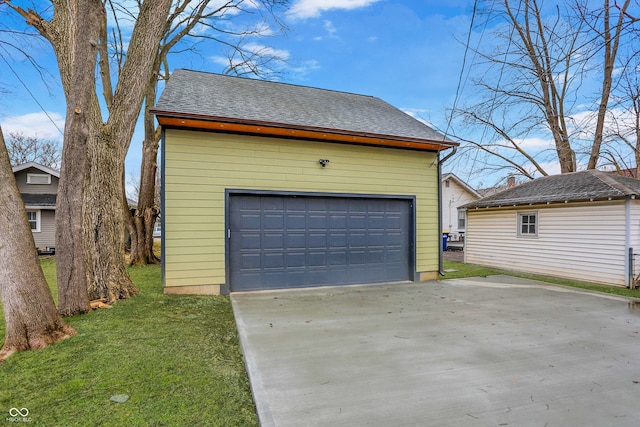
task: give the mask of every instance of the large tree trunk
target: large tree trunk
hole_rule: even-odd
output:
[[[88,146],[92,136],[91,127],[100,122],[99,108],[94,90],[95,81],[94,77],[100,21],[104,12],[101,2],[97,0],[74,1],[72,7],[56,7],[54,17],[45,34],[52,44],[56,52],[67,103],[64,142],[57,201],[56,220],[57,270],[59,304],[59,309],[62,314],[67,316],[90,311],[87,289],[88,276],[86,250],[82,237],[84,228],[83,221],[86,216],[83,207],[89,169]]]
[[[131,250],[130,265],[137,265],[156,264],[160,261],[153,251],[154,240],[153,235],[153,229],[158,217],[159,209],[156,198],[156,186],[157,158],[159,143],[159,136],[156,131],[153,114],[148,111],[155,105],[157,82],[157,68],[148,83],[145,98],[145,108],[144,121],[145,137],[143,143],[143,153],[141,166],[140,185],[138,196],[138,203],[135,215],[132,219],[135,230],[131,237],[132,241]]]
[[[126,298],[138,292],[125,269],[123,254],[123,238],[124,223],[121,209],[123,197],[124,160],[131,140],[157,55],[161,38],[164,32],[172,0],[154,0],[142,2],[139,6],[139,12],[133,32],[129,42],[126,61],[119,75],[116,89],[109,107],[109,117],[107,122],[90,131],[97,136],[89,147],[91,162],[90,180],[85,197],[85,237],[89,262],[89,295],[93,298],[107,298],[111,301]]]
[[[106,132],[90,146],[91,161],[90,180],[85,196],[84,237],[88,261],[88,295],[91,300],[105,298],[112,302],[118,300],[127,298],[138,293],[126,270],[123,256],[124,242],[124,225],[121,212],[122,188],[122,178],[124,171],[124,158],[123,149],[113,137]]]
[[[6,325],[6,334],[3,347],[0,351],[0,362],[13,353],[22,350],[42,348],[58,340],[74,335],[76,331],[62,320],[57,310],[40,266],[32,233],[28,223],[25,209],[15,181],[2,133],[0,128],[0,206],[4,207],[0,211],[0,279],[0,298],[2,302]]]

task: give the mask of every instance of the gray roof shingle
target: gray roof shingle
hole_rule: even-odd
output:
[[[323,130],[358,135],[383,136],[401,140],[408,138],[416,140],[447,143],[457,145],[427,125],[376,97],[348,93],[302,86],[179,69],[174,71],[153,111],[158,116],[192,117],[207,120],[218,120],[236,123],[267,124],[296,129]]]
[[[40,207],[55,207],[57,198],[56,194],[28,194],[22,193],[21,195],[24,202],[25,206]]]
[[[588,170],[579,172],[543,177],[464,205],[466,209],[549,203],[571,201],[598,200],[611,198],[616,199],[634,196],[640,196],[640,180],[595,170]]]

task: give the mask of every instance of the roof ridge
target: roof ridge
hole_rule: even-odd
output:
[[[625,185],[616,180],[613,175],[597,170],[593,169],[592,170],[588,170],[593,176],[600,180],[607,185],[616,190],[621,191],[625,195],[637,195],[638,193]]]
[[[224,78],[229,78],[238,79],[260,83],[283,85],[322,91],[358,96],[376,99],[385,102],[384,100],[376,96],[352,92],[340,91],[341,90],[323,88],[312,86],[286,82],[263,79],[232,75],[184,68],[175,69],[174,72],[180,70],[191,72],[217,76]]]

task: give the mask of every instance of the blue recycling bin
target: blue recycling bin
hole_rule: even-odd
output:
[[[447,232],[443,232],[442,237],[442,250],[446,252],[447,248],[449,233]]]

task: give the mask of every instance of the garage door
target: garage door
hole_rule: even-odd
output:
[[[229,210],[230,238],[229,249],[231,291],[286,288],[409,280],[411,276],[411,210],[411,200],[336,197],[248,195],[231,195]]]

